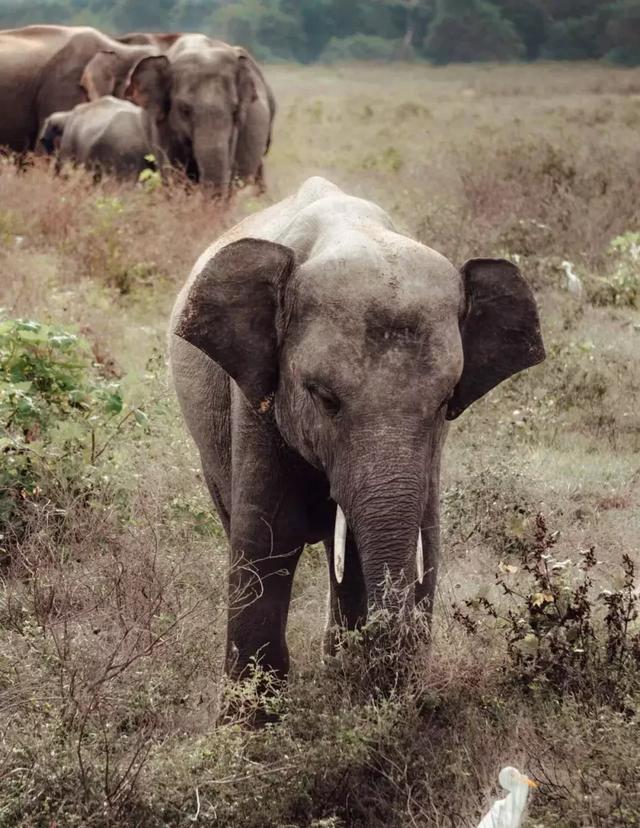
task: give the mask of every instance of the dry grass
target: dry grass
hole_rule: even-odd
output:
[[[56,179],[42,163],[22,172],[5,162],[0,168],[0,304],[8,314],[73,325],[90,340],[101,373],[119,378],[125,399],[144,408],[150,421],[143,433],[122,431],[96,464],[92,494],[79,497],[52,461],[52,497],[25,500],[30,529],[2,560],[0,603],[0,826],[144,826],[177,825],[443,828],[475,825],[493,796],[500,765],[519,764],[541,781],[527,826],[636,826],[640,819],[638,697],[630,697],[623,709],[522,690],[507,652],[504,627],[490,619],[470,638],[455,618],[451,604],[485,597],[507,607],[494,578],[500,563],[517,564],[539,511],[558,534],[553,556],[577,560],[579,551],[593,545],[602,561],[597,582],[617,589],[620,556],[637,554],[640,430],[639,309],[579,302],[565,291],[561,261],[571,259],[586,282],[610,272],[612,237],[638,229],[640,72],[589,66],[545,65],[498,67],[273,67],[269,70],[281,108],[267,170],[270,192],[261,199],[246,191],[226,213],[179,187],[159,192],[92,181],[79,171]],[[163,356],[166,317],[178,287],[205,244],[240,217],[284,196],[310,174],[321,174],[387,208],[407,231],[459,262],[472,255],[516,255],[537,291],[549,355],[547,362],[497,390],[454,424],[447,451],[443,564],[433,649],[418,643],[406,682],[394,692],[371,699],[354,679],[364,655],[355,641],[345,662],[319,664],[326,578],[321,550],[308,550],[298,571],[289,627],[294,672],[278,724],[257,732],[217,722],[223,685],[218,666],[224,619],[225,544],[167,383]],[[255,695],[226,688],[236,708],[251,710]]]

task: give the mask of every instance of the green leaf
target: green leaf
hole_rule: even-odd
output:
[[[38,332],[42,329],[42,325],[36,321],[30,320],[16,320],[15,326],[18,331],[23,331]]]
[[[111,414],[118,414],[122,412],[124,404],[122,397],[119,392],[111,392],[105,396],[105,410]]]
[[[68,348],[77,343],[77,337],[72,334],[60,333],[62,334],[54,334],[49,336],[49,342],[55,346],[61,348]]]

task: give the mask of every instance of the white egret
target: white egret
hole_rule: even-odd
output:
[[[506,797],[495,801],[490,810],[481,821],[478,828],[520,828],[521,822],[525,810],[530,787],[537,787],[537,784],[513,767],[505,767],[500,772],[498,780],[501,787],[509,793]]]
[[[573,264],[569,261],[565,260],[560,264],[566,276],[566,285],[568,292],[572,294],[577,299],[582,299],[584,291],[582,280],[580,278],[575,272]]]

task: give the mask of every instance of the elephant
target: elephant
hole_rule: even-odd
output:
[[[263,184],[262,158],[269,148],[272,124],[275,112],[275,98],[258,65],[248,52],[202,35],[183,35],[165,54],[143,58],[131,71],[126,97],[145,109],[150,142],[166,164],[182,168],[191,179],[199,182],[217,195],[227,195],[235,178],[256,182],[260,188]]]
[[[165,52],[183,35],[180,33],[143,33],[135,32],[123,35],[116,38],[120,43],[131,45],[147,45],[154,46],[160,52]]]
[[[149,45],[124,45],[90,27],[28,26],[20,29],[0,31],[0,111],[4,112],[0,124],[0,145],[17,152],[33,150],[45,119],[54,112],[66,111],[98,94],[114,94],[121,97],[126,79],[132,66],[142,58],[156,53],[158,49]],[[106,79],[103,63],[108,63],[109,73]]]
[[[353,629],[366,622],[372,609],[384,607],[390,584],[407,596],[405,606],[425,613],[430,622],[440,552],[439,501],[441,455],[449,423],[504,379],[544,360],[545,353],[535,298],[516,265],[502,259],[473,258],[458,269],[438,252],[397,231],[388,215],[376,204],[351,196],[323,178],[311,178],[291,197],[249,217],[220,237],[198,260],[175,303],[169,329],[169,351],[173,380],[183,417],[199,451],[204,478],[230,543],[229,601],[225,671],[234,677],[243,678],[255,660],[278,679],[285,679],[290,664],[285,633],[294,572],[304,545],[325,542],[330,585],[324,649],[333,652],[340,628]]]
[[[39,137],[39,144],[49,154],[57,153],[59,162],[70,161],[81,164],[98,172],[110,172],[121,178],[137,178],[140,172],[150,165],[145,158],[151,151],[143,124],[142,110],[133,103],[110,96],[106,96],[87,103],[79,104],[70,111],[53,113],[45,121]]]

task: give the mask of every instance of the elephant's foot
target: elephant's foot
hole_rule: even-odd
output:
[[[239,724],[251,728],[257,728],[278,720],[278,699],[286,684],[289,667],[289,655],[286,645],[278,646],[270,642],[264,642],[261,647],[253,636],[249,641],[246,637],[239,648],[231,636],[231,630],[225,660],[225,674],[227,679],[224,685],[221,700],[219,718],[219,722]]]

